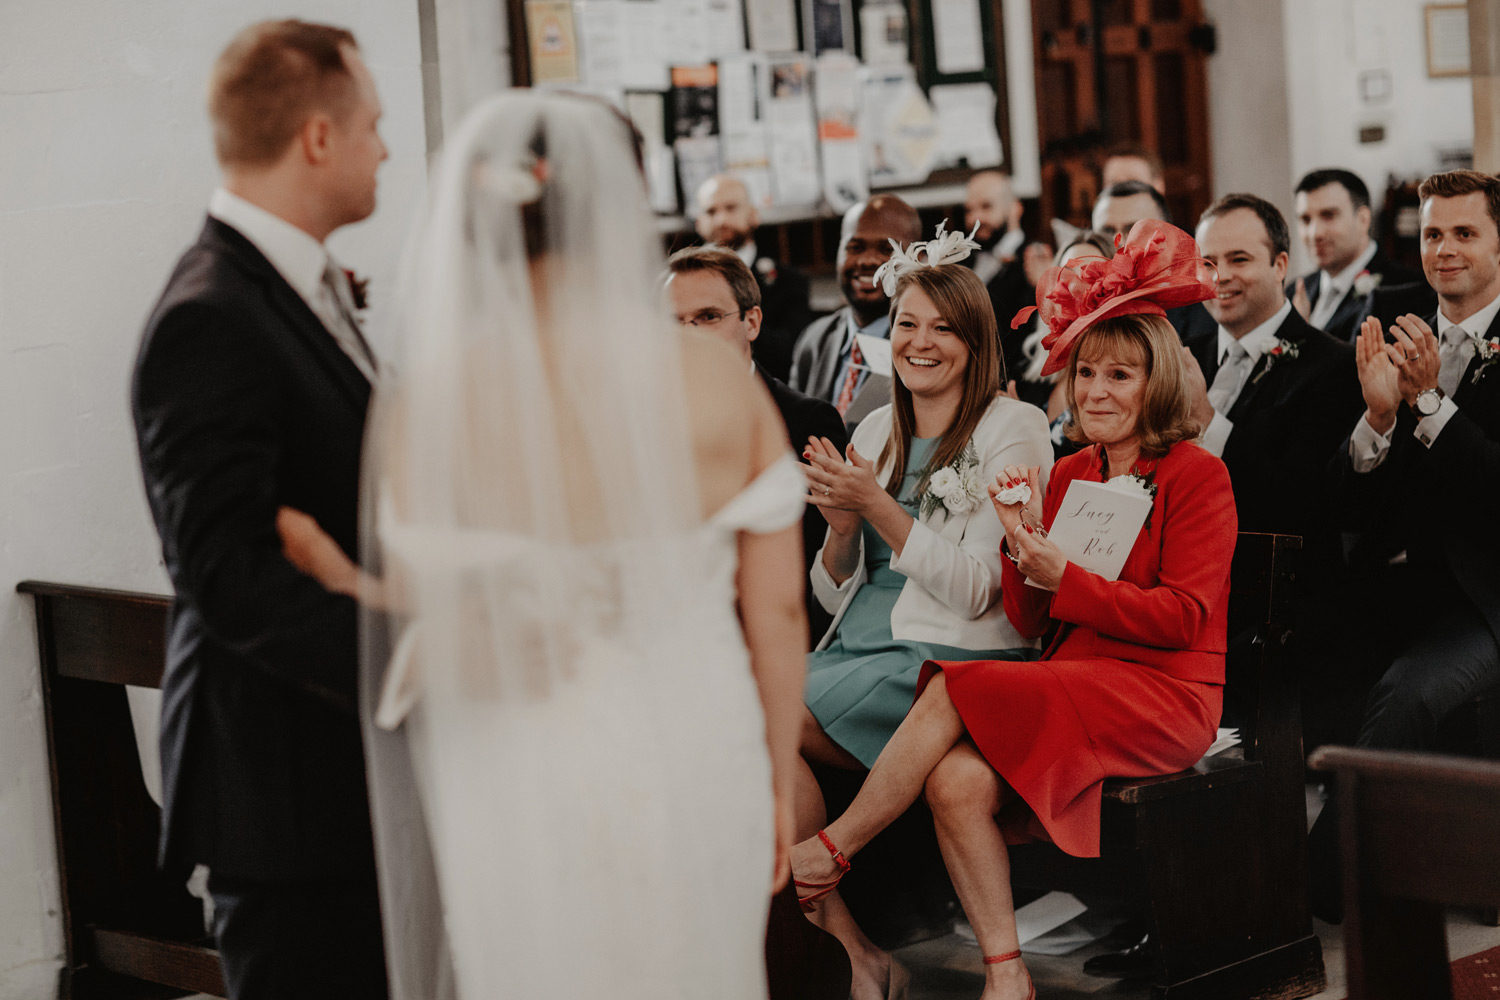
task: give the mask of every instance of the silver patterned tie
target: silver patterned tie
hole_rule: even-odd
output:
[[[373,353],[360,330],[358,320],[354,317],[353,301],[346,301],[349,291],[347,275],[330,259],[325,267],[322,278],[322,296],[331,307],[325,319],[325,324],[342,350],[372,383],[375,379],[378,369]]]
[[[1248,353],[1239,341],[1235,340],[1231,342],[1225,356],[1220,365],[1212,385],[1208,391],[1208,398],[1215,411],[1223,415],[1227,415],[1239,393],[1250,366]]]
[[[1444,331],[1439,350],[1440,368],[1438,383],[1444,394],[1450,398],[1454,396],[1458,389],[1472,353],[1468,348],[1469,339],[1462,326],[1452,325]]]

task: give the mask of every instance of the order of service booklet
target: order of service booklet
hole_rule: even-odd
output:
[[[1048,533],[1048,537],[1061,549],[1070,562],[1110,580],[1116,580],[1154,504],[1151,495],[1139,486],[1135,477],[1121,476],[1104,483],[1075,479],[1069,486]],[[1029,578],[1026,583],[1036,586]]]

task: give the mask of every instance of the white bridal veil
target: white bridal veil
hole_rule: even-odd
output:
[[[366,447],[365,564],[384,573],[393,610],[365,620],[363,694],[369,759],[394,998],[563,996],[604,985],[595,971],[623,961],[672,965],[680,955],[605,955],[618,913],[596,905],[579,886],[633,898],[641,921],[671,921],[677,902],[637,874],[667,865],[650,790],[631,776],[659,772],[672,719],[651,697],[654,641],[693,613],[692,575],[677,572],[701,519],[675,332],[659,300],[660,247],[647,211],[628,126],[601,102],[520,90],[490,98],[470,112],[441,157],[424,222],[408,249],[399,296],[400,345],[392,378],[378,388]],[[532,983],[524,956],[563,964]]]

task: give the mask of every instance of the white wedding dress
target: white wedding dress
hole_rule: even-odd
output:
[[[403,721],[432,849],[456,996],[465,1000],[605,997],[614,1000],[759,1000],[765,996],[764,939],[773,857],[772,803],[764,721],[735,609],[736,533],[779,531],[800,519],[806,485],[790,453],[768,468],[693,535],[650,544],[674,546],[680,573],[677,627],[645,634],[631,627],[628,614],[591,620],[587,592],[570,612],[577,640],[569,677],[541,697],[486,699],[469,692],[422,690]],[[585,582],[604,580],[635,557],[632,543],[616,544],[561,556],[529,544],[509,545],[513,559],[547,559],[549,568],[567,566]],[[463,549],[475,564],[495,556],[496,539],[468,538]]]

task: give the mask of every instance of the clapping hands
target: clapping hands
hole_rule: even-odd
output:
[[[847,462],[828,438],[809,438],[802,457],[808,461],[806,473],[809,484],[808,502],[818,507],[834,532],[847,536],[857,532],[868,508],[884,491],[877,481],[872,463],[850,446],[847,450]]]
[[[1436,386],[1441,365],[1438,342],[1431,329],[1423,320],[1412,314],[1404,314],[1389,330],[1395,342],[1386,344],[1378,318],[1370,317],[1362,324],[1356,344],[1356,365],[1371,428],[1381,434],[1388,433],[1395,422],[1398,406],[1403,400],[1410,405],[1419,393]]]

